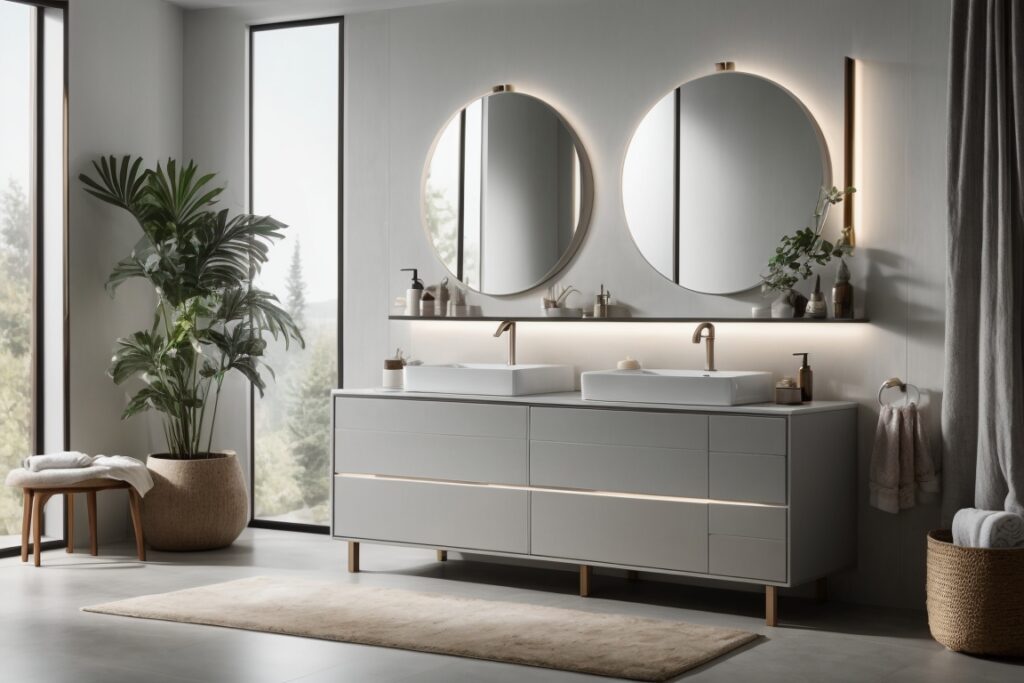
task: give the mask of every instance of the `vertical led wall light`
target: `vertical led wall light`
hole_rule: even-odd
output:
[[[846,56],[844,67],[844,85],[845,91],[844,114],[844,187],[858,186],[857,179],[860,137],[857,132],[860,120],[857,101],[859,72],[857,59]],[[849,239],[851,246],[856,246],[856,220],[858,213],[859,193],[855,193],[844,201],[843,228],[849,227]]]

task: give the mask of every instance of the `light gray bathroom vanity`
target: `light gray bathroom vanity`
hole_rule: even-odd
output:
[[[693,406],[583,401],[577,392],[510,397],[465,396],[372,390],[336,390],[333,394],[333,537],[349,542],[349,571],[359,571],[359,542],[433,547],[444,560],[448,550],[579,564],[581,595],[589,594],[591,567],[610,567],[765,585],[767,623],[776,624],[776,588],[803,585],[852,565],[855,555],[856,403],[817,401],[801,405]]]

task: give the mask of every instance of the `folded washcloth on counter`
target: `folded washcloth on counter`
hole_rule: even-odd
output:
[[[49,469],[66,469],[87,467],[93,464],[94,457],[75,451],[66,451],[57,453],[29,456],[24,459],[22,465],[24,469],[34,472],[38,472]]]
[[[952,526],[953,540],[955,545],[968,547],[991,548],[1024,548],[1024,516],[1004,511],[990,511],[973,508],[960,509],[955,515]]]
[[[44,487],[67,486],[91,479],[110,479],[127,482],[143,496],[153,487],[153,480],[147,467],[140,461],[129,457],[118,455],[109,456],[99,455],[91,459],[91,465],[84,467],[70,467],[32,471],[26,468],[12,469],[7,476],[5,485],[15,487]]]

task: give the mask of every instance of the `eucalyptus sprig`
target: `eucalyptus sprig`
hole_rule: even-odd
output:
[[[852,254],[853,248],[846,232],[834,243],[823,238],[822,233],[830,207],[841,202],[857,190],[852,186],[841,190],[834,186],[829,188],[822,186],[813,217],[813,227],[809,226],[781,238],[779,245],[768,262],[768,271],[762,275],[762,293],[766,295],[773,291],[784,292],[791,289],[798,283],[812,276],[814,266],[824,266],[834,258],[842,258]]]

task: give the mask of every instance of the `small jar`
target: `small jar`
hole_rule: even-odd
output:
[[[385,390],[402,390],[404,385],[404,365],[402,360],[398,359],[385,359],[382,374],[382,385]]]

